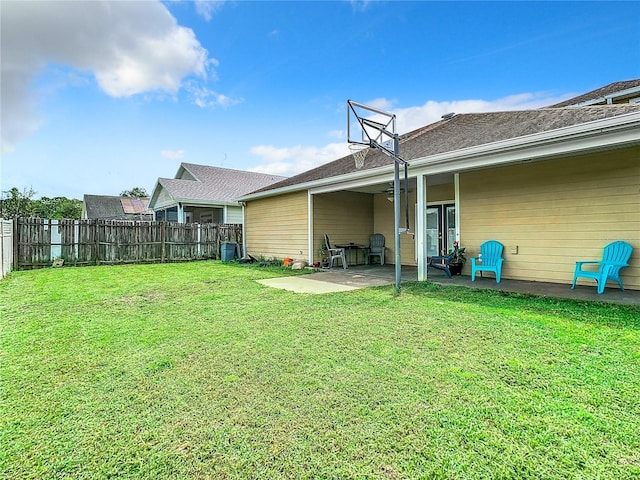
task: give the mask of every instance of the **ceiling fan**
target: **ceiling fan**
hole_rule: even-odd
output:
[[[394,182],[392,181],[387,183],[389,184],[388,185],[386,189],[380,191],[380,193],[386,193],[392,195],[393,195],[394,191]],[[404,181],[400,181],[400,191],[403,192],[404,190],[404,185],[405,185]],[[411,190],[408,191],[411,192]]]

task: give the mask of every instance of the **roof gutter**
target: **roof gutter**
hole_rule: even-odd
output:
[[[498,165],[520,161],[570,155],[578,152],[595,151],[613,147],[640,144],[640,111],[533,134],[489,143],[429,156],[410,159],[410,171],[414,174],[418,171],[432,174],[458,171],[466,169]],[[393,164],[385,166],[312,181],[242,196],[237,201],[255,200],[305,190],[313,190],[312,194],[345,189],[386,180],[393,171]]]
[[[232,206],[241,207],[240,203],[237,201],[209,201],[205,200],[199,201],[187,198],[178,198],[173,201],[174,202],[168,203],[158,207],[158,209],[163,209],[174,206],[180,204],[184,206],[209,206],[213,208],[221,207],[226,206]]]

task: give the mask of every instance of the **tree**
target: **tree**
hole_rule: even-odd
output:
[[[83,204],[82,200],[70,199],[66,197],[44,197],[34,200],[36,193],[32,188],[20,190],[14,187],[7,191],[3,191],[0,197],[0,218],[10,219],[22,217],[35,217],[49,219],[80,219],[82,214]]]
[[[80,200],[74,199],[70,199],[66,197],[55,197],[51,198],[47,197],[43,197],[38,200],[34,200],[34,211],[35,215],[41,218],[52,219],[80,219],[82,214],[83,202]]]
[[[14,187],[7,191],[3,191],[0,197],[0,218],[8,219],[12,219],[20,217],[31,217],[35,212],[33,198],[36,193],[32,188],[24,188],[22,192]]]
[[[149,195],[145,189],[141,187],[135,187],[130,190],[126,190],[120,193],[120,196],[124,197],[143,198],[149,197]]]
[[[52,218],[59,219],[80,219],[82,215],[83,205],[83,201],[76,199],[71,199],[64,197],[58,197],[62,199],[61,200]]]

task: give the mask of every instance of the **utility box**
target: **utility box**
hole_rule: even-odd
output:
[[[236,255],[237,244],[232,242],[223,242],[221,246],[221,261],[226,262],[231,261],[235,259]]]

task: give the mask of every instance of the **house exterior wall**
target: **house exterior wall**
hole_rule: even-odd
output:
[[[282,259],[287,257],[303,259],[308,259],[308,212],[307,191],[303,191],[272,197],[248,201],[245,210],[245,237],[247,253],[255,257],[259,256]]]
[[[615,104],[629,104],[638,102],[640,98],[640,95],[636,95],[636,96],[629,98],[618,99],[614,99],[612,103]]]
[[[466,247],[468,258],[478,255],[480,243],[492,239],[499,241],[505,246],[503,277],[508,278],[571,284],[576,261],[601,259],[604,245],[616,240],[625,240],[633,246],[634,250],[629,267],[623,270],[621,275],[626,288],[640,289],[640,161],[640,146],[602,153],[461,173],[460,184],[461,245]],[[580,284],[593,285],[593,281],[581,280]],[[470,274],[470,261],[464,271]],[[512,252],[512,248],[517,246],[517,254]]]
[[[391,264],[395,264],[394,212],[394,203],[387,200],[389,193],[383,193],[374,195],[374,225],[375,233],[382,233],[385,237],[385,263]],[[415,265],[416,262],[414,235],[400,234],[401,264],[408,265]],[[416,192],[409,192],[409,213],[410,231],[415,233],[415,214]],[[400,224],[401,228],[405,226],[405,210],[404,195],[401,191],[401,203]]]
[[[353,243],[363,245],[369,245],[369,237],[373,232],[373,198],[371,194],[341,191],[332,193],[316,195],[313,196],[313,220],[314,248],[313,257],[315,261],[320,261],[318,252],[324,244],[324,233],[328,235],[332,245]],[[362,262],[362,253],[359,260]]]
[[[155,210],[161,209],[167,206],[174,205],[175,203],[171,196],[169,194],[164,188],[160,187],[161,188],[155,203]]]
[[[225,223],[230,224],[243,224],[242,211],[242,207],[238,206],[237,207],[233,206],[226,206],[226,216]]]
[[[385,237],[385,263],[395,264],[394,216],[394,203],[387,201],[388,193],[382,193],[374,195],[374,233],[382,233]],[[400,234],[401,265],[417,265],[416,248],[416,243],[414,235]],[[430,204],[450,201],[454,200],[455,193],[453,184],[445,184],[443,185],[429,186],[427,190],[427,202]],[[409,192],[409,212],[410,232],[416,234],[416,192]],[[401,191],[401,219],[400,226],[404,228],[405,222],[404,196]]]
[[[196,180],[194,176],[189,173],[186,169],[182,168],[181,168],[176,176],[176,179],[187,180],[195,181]]]

